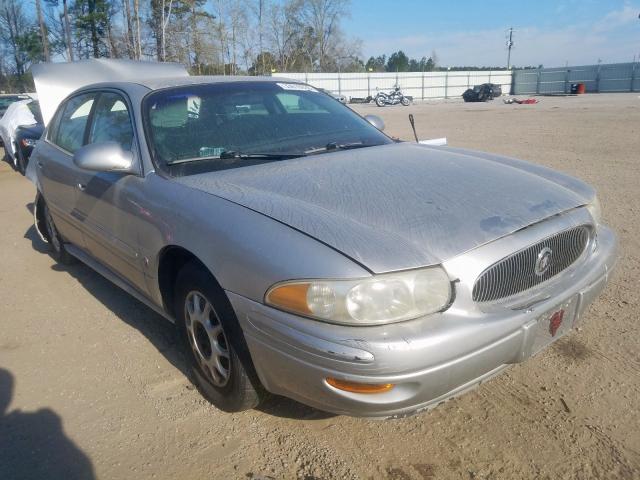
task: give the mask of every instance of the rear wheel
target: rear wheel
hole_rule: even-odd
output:
[[[385,100],[382,96],[378,95],[375,99],[375,102],[378,107],[384,107],[385,105]]]
[[[17,167],[18,171],[23,175],[25,175],[27,165],[27,161],[25,158],[21,148],[17,145],[16,144],[16,149]]]
[[[258,379],[241,329],[234,312],[224,292],[209,272],[198,263],[193,262],[186,265],[180,272],[176,281],[175,300],[175,311],[189,359],[193,379],[201,394],[216,407],[231,413],[257,407],[265,393]]]
[[[55,226],[54,222],[47,204],[43,202],[43,212],[46,234],[49,244],[51,256],[58,262],[66,265],[74,263],[74,258],[65,249],[63,240]]]
[[[409,106],[410,104],[410,102],[408,98],[404,97],[402,97],[401,102],[402,105],[405,106]]]

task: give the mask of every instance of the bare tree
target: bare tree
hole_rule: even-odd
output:
[[[271,44],[271,48],[277,59],[280,69],[285,72],[289,70],[297,60],[297,48],[300,40],[301,26],[298,19],[300,15],[301,3],[299,0],[294,0],[283,3],[275,3],[271,5],[268,14],[268,39]]]
[[[134,19],[136,27],[136,31],[135,54],[135,58],[139,60],[142,56],[141,49],[141,38],[140,23],[139,4],[139,0],[133,0],[134,10]]]
[[[68,57],[69,61],[74,61],[74,57],[72,44],[71,37],[71,29],[69,19],[67,0],[62,0],[63,6],[64,29],[65,35],[65,41],[67,49]]]
[[[0,36],[14,62],[15,73],[19,76],[24,75],[28,58],[24,51],[21,49],[20,42],[21,33],[27,30],[29,22],[23,8],[23,4],[18,0],[3,0],[0,4]]]
[[[348,14],[349,0],[304,0],[301,12],[301,18],[310,31],[313,49],[316,52],[320,69],[323,70],[329,65],[327,61],[331,51],[336,45],[337,35],[341,16]]]
[[[43,57],[46,62],[50,61],[50,57],[48,37],[48,32],[43,18],[41,2],[40,0],[35,0],[36,10],[39,28],[42,47]]]
[[[107,4],[107,19],[105,23],[108,44],[109,52],[109,57],[114,58],[120,58],[121,55],[119,43],[125,43],[124,49],[126,49],[126,36],[124,36],[124,40],[114,28],[114,22],[111,20],[117,17],[117,10],[114,2]]]
[[[123,8],[123,14],[124,22],[126,30],[126,48],[129,58],[135,58],[135,44],[132,25],[131,10],[130,0],[122,0]]]
[[[435,48],[431,53],[431,57],[433,68],[434,70],[439,64],[439,60]]]

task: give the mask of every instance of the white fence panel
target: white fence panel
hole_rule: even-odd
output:
[[[321,88],[344,95],[348,98],[364,98],[375,95],[378,90],[387,91],[393,88],[396,84],[400,86],[404,94],[411,96],[415,99],[444,98],[459,97],[466,89],[482,83],[493,83],[501,86],[504,94],[509,93],[511,89],[512,73],[508,71],[439,71],[437,72],[407,72],[391,73],[387,72],[355,73],[276,73],[275,76],[303,81],[316,87]]]

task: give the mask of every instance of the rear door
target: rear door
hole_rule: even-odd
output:
[[[84,240],[79,219],[75,208],[77,199],[79,168],[73,163],[73,154],[83,145],[86,130],[96,95],[95,93],[84,93],[72,97],[62,104],[49,128],[46,139],[41,148],[36,150],[36,156],[32,159],[40,171],[39,175],[42,192],[53,218],[57,229],[65,240],[79,247],[84,248]]]
[[[135,199],[143,195],[144,178],[142,176],[115,172],[97,172],[81,170],[78,174],[78,200],[76,209],[83,225],[86,247],[90,254],[103,264],[143,292],[146,288],[137,238],[140,209]],[[115,90],[110,90],[99,93],[87,131],[86,144],[117,142],[126,150],[132,151],[137,164],[139,159],[137,143],[127,99],[123,93]]]

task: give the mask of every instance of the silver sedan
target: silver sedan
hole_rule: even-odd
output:
[[[254,407],[270,392],[339,414],[385,417],[404,415],[424,409],[474,387],[509,366],[533,356],[582,322],[587,307],[604,287],[617,258],[615,233],[601,223],[599,204],[593,189],[575,178],[519,160],[447,147],[435,147],[394,141],[356,113],[306,84],[269,78],[161,77],[87,85],[60,102],[32,156],[29,173],[37,186],[35,224],[58,261],[81,260],[178,325],[199,391],[218,408],[232,412]]]

